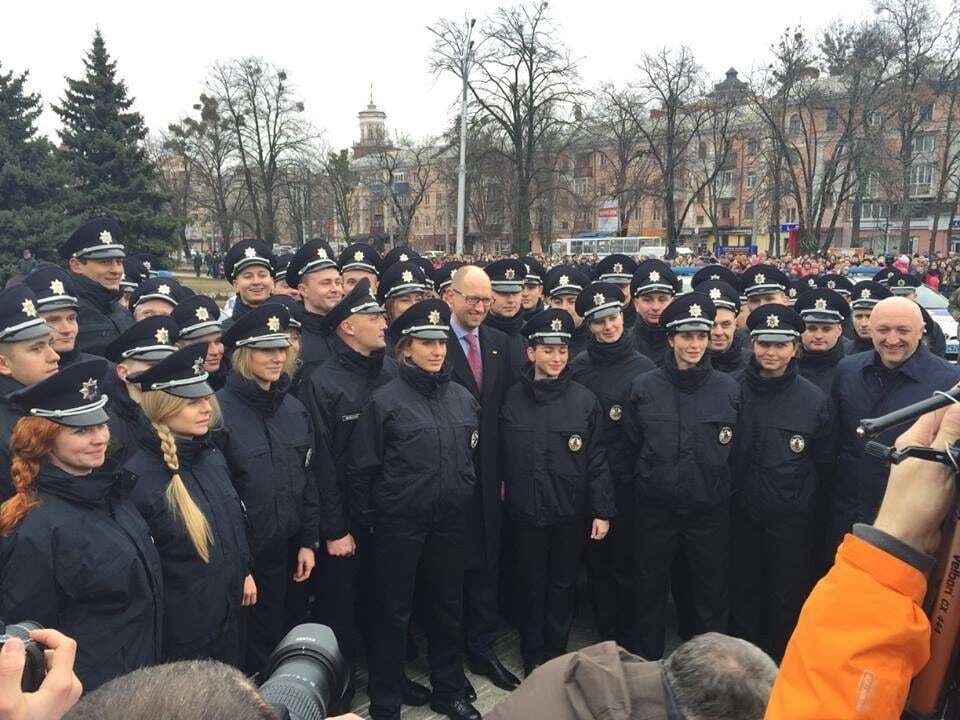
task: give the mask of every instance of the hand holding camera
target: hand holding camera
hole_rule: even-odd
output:
[[[7,627],[0,640],[0,720],[58,720],[78,701],[83,687],[73,671],[77,645],[74,640],[55,630],[42,628],[36,623],[25,622]]]

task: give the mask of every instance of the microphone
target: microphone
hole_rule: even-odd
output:
[[[936,392],[933,396],[878,417],[861,419],[857,432],[858,436],[865,439],[876,435],[895,426],[914,420],[920,416],[932,411],[945,407],[960,400],[960,384],[944,392]]]

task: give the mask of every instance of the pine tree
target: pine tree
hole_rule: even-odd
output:
[[[16,75],[12,70],[5,72],[0,66],[0,275],[5,279],[13,270],[13,263],[26,247],[32,248],[36,257],[54,260],[57,256],[56,248],[75,222],[65,214],[64,197],[70,178],[52,144],[38,133],[35,123],[43,110],[40,95],[29,93],[26,87],[27,73]]]
[[[147,155],[144,142],[147,132],[142,115],[131,110],[134,100],[128,96],[126,84],[116,75],[116,63],[110,59],[99,29],[94,36],[93,46],[84,59],[86,73],[82,79],[67,79],[68,86],[61,105],[53,108],[64,124],[59,133],[62,143],[61,153],[76,181],[67,196],[68,211],[87,217],[104,213],[116,218],[123,224],[128,251],[147,251],[162,255],[175,248],[177,241],[175,222],[162,212],[166,196],[159,191],[157,172]]]

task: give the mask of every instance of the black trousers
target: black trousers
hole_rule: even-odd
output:
[[[585,536],[585,523],[578,519],[562,523],[540,527],[519,522],[515,525],[517,562],[521,580],[521,589],[524,617],[521,627],[521,651],[525,664],[540,664],[565,652],[574,610],[577,574]]]
[[[464,570],[463,514],[451,512],[432,520],[381,519],[376,522],[372,538],[374,561],[375,607],[374,630],[369,668],[370,713],[373,718],[399,718],[401,703],[408,628],[413,605],[418,566],[422,564],[421,578],[427,584],[425,596],[430,606],[425,613],[431,683],[437,699],[450,700],[463,696],[464,685],[461,626]]]
[[[815,513],[779,514],[761,518],[741,507],[734,505],[732,512],[731,594],[730,633],[755,643],[779,662],[797,622],[802,605],[811,589],[810,572],[815,522]]]
[[[288,586],[292,583],[293,563],[297,549],[291,549],[287,541],[281,539],[264,548],[255,556],[253,575],[257,588],[257,603],[246,610],[246,645],[244,669],[248,675],[261,672],[274,649],[287,630],[286,602]]]
[[[651,505],[639,506],[636,515],[636,599],[633,628],[626,649],[648,660],[660,659],[664,653],[667,602],[673,564],[678,552],[683,552],[686,586],[689,590],[689,604],[698,625],[704,631],[726,632],[728,619],[729,515],[729,506],[725,503],[717,507],[697,512],[680,512]]]
[[[617,498],[617,516],[611,523],[609,533],[602,542],[587,542],[585,558],[590,584],[590,589],[598,633],[603,640],[615,640],[623,646],[632,625],[631,620],[635,602],[634,594],[636,586],[634,572],[635,534],[635,521],[633,509],[628,501]]]

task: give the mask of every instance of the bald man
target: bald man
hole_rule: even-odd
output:
[[[889,469],[879,460],[864,453],[864,441],[857,436],[856,430],[862,418],[879,416],[931,396],[935,390],[946,390],[960,382],[960,368],[933,354],[922,345],[924,322],[918,305],[905,297],[891,297],[878,302],[870,316],[870,328],[874,350],[846,357],[838,364],[831,392],[837,419],[838,437],[838,460],[830,505],[830,519],[825,561],[831,564],[837,546],[854,523],[872,523],[884,493]],[[875,439],[890,446],[904,428],[894,428]]]
[[[448,339],[447,361],[451,367],[453,379],[471,392],[481,406],[478,448],[474,455],[479,483],[475,508],[468,516],[463,626],[466,637],[467,663],[472,671],[486,676],[501,689],[511,690],[519,685],[519,679],[499,661],[493,650],[499,615],[498,586],[501,529],[501,481],[499,471],[499,413],[505,392],[514,380],[510,367],[509,340],[504,333],[483,323],[493,303],[492,285],[489,276],[478,266],[466,265],[454,271],[451,284],[444,291],[444,299],[451,308],[451,333]],[[473,695],[472,688],[467,687],[467,697]]]

